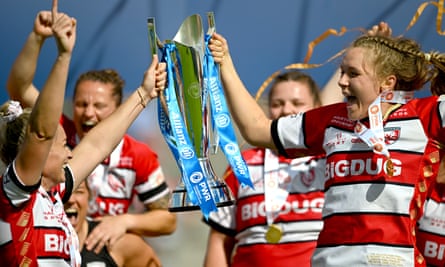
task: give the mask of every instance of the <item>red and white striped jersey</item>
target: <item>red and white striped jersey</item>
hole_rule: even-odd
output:
[[[418,221],[417,236],[417,244],[426,261],[429,266],[445,266],[445,184],[434,183],[430,190],[428,198],[424,206],[424,210],[423,217]]]
[[[21,183],[11,164],[1,179],[0,196],[0,260],[8,266],[38,266],[42,267],[69,266],[80,266],[80,257],[77,236],[65,214],[61,197],[68,199],[72,191],[72,175],[67,167],[68,172],[65,191],[65,184],[58,185],[49,193],[40,187],[40,183],[34,186],[25,186]]]
[[[254,188],[242,187],[230,169],[226,178],[226,182],[236,198],[236,205],[218,208],[218,212],[212,212],[207,223],[216,230],[236,238],[236,250],[231,267],[250,266],[268,267],[279,266],[310,266],[310,259],[315,247],[318,235],[322,227],[321,212],[324,201],[323,193],[325,162],[324,157],[304,157],[290,160],[280,156],[278,177],[279,187],[285,190],[289,193],[286,200],[281,209],[278,216],[273,223],[279,226],[284,231],[279,243],[271,244],[266,239],[266,234],[268,227],[265,211],[264,179],[264,149],[257,148],[244,151],[243,156],[247,163]]]
[[[389,150],[394,169],[392,177],[386,173],[385,166],[387,159],[382,155],[377,154],[354,133],[355,122],[348,119],[346,107],[344,103],[327,106],[301,114],[281,118],[273,122],[272,133],[275,142],[281,153],[290,157],[304,153],[326,153],[326,165],[325,204],[323,210],[324,227],[319,236],[317,247],[313,257],[313,266],[425,266],[425,260],[416,248],[415,231],[416,220],[421,216],[426,187],[423,167],[431,163],[425,154],[429,138],[442,141],[445,136],[441,118],[444,118],[444,102],[437,102],[436,96],[427,99],[414,100],[396,109],[384,121],[385,142]],[[361,122],[369,127],[369,122],[365,120]]]
[[[114,215],[127,213],[135,192],[143,204],[148,204],[154,202],[169,193],[169,189],[166,182],[156,154],[145,145],[126,135],[116,148],[104,162],[97,166],[88,179],[93,198],[89,206],[89,214],[93,217],[107,215]]]
[[[125,135],[119,144],[105,161],[98,165],[88,178],[89,186],[91,190],[92,196],[89,207],[89,216],[94,217],[106,215],[115,215],[127,213],[133,199],[136,194],[142,203],[147,204],[154,202],[163,197],[169,193],[169,189],[159,162],[157,154],[153,151],[145,144],[135,139],[128,135]],[[70,126],[73,122],[65,119],[63,124],[69,141],[72,136],[76,136],[75,128]]]

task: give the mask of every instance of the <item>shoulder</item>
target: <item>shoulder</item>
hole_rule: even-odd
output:
[[[314,109],[305,112],[304,114],[308,115],[311,119],[313,115],[318,118],[322,118],[326,120],[330,120],[331,117],[338,116],[347,117],[347,112],[346,103],[342,102],[340,103],[336,103],[324,106],[318,107]],[[318,123],[317,119],[311,121],[314,123]]]
[[[433,116],[438,115],[437,111],[440,106],[443,105],[444,97],[432,96],[421,98],[416,98],[410,101],[399,109],[403,114],[407,114],[413,116],[419,116],[423,120],[428,120]],[[395,114],[399,114],[396,111]]]
[[[420,107],[425,105],[429,106],[437,104],[437,102],[439,102],[445,100],[444,96],[439,96],[441,97],[435,96],[430,96],[426,97],[420,98],[415,98],[411,100],[407,103],[407,105],[415,107]]]
[[[146,242],[141,236],[131,233],[127,233],[111,248],[110,253],[113,258],[120,265],[127,266],[145,266],[149,262],[159,262],[156,255],[154,251]]]

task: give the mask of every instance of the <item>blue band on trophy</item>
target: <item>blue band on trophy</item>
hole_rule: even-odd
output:
[[[176,47],[174,43],[166,43],[163,49],[163,57],[167,64],[168,87],[164,90],[168,113],[167,117],[161,107],[159,110],[165,115],[160,116],[160,126],[164,136],[171,149],[184,178],[183,180],[190,198],[194,203],[199,205],[206,219],[210,212],[217,210],[215,202],[210,188],[198,159],[194,150],[178,105],[175,89],[174,72],[174,65],[172,59],[172,54],[176,54]],[[170,130],[170,133],[165,134],[164,131]],[[174,144],[172,141],[171,136],[174,136]]]
[[[210,103],[212,124],[216,127],[218,138],[219,136],[219,144],[223,151],[234,173],[241,185],[245,186],[246,185],[253,189],[254,187],[250,177],[247,165],[241,154],[231,120],[221,83],[219,77],[219,72],[217,66],[214,62],[213,56],[208,48],[208,42],[211,36],[206,34],[205,41],[206,47],[203,64],[203,75],[204,87],[210,95]]]
[[[161,132],[169,147],[172,152],[174,158],[179,166],[181,165],[179,163],[180,157],[176,142],[174,134],[170,124],[170,119],[163,108],[160,97],[158,100],[158,121]],[[194,193],[193,193],[191,185],[185,181],[184,182],[185,186],[188,193],[188,196],[191,202],[197,205],[198,201]],[[168,97],[167,90],[174,90],[174,84],[170,81],[168,86],[163,92],[167,99]],[[179,168],[183,177],[187,175],[183,172],[183,168]]]

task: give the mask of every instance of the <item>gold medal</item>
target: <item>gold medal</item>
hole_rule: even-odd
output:
[[[394,172],[394,166],[392,161],[389,157],[386,162],[386,172],[389,176],[393,176]]]
[[[271,224],[268,229],[265,236],[267,241],[270,243],[275,244],[279,242],[282,236],[282,232],[281,228],[277,225],[275,224]]]

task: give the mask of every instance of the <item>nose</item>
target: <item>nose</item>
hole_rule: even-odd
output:
[[[72,157],[72,152],[70,148],[67,146],[64,148],[66,149],[67,157],[68,161],[70,159],[72,159],[73,155]]]
[[[297,113],[297,111],[295,107],[292,103],[286,102],[285,102],[282,108],[281,113],[284,117],[285,116]]]
[[[94,116],[95,112],[95,107],[94,109],[93,105],[86,105],[84,109],[84,116],[88,117],[89,118]]]
[[[343,89],[348,86],[348,78],[346,74],[345,73],[341,73],[339,79],[337,83],[339,87],[341,87]]]

